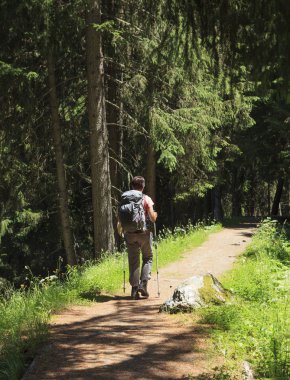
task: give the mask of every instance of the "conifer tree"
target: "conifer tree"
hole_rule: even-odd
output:
[[[112,221],[111,187],[109,165],[108,140],[108,134],[106,122],[105,94],[104,79],[104,61],[102,48],[101,27],[101,1],[97,0],[89,0],[88,4],[86,22],[87,22],[86,41],[87,67],[88,93],[88,113],[90,133],[90,158],[91,166],[92,194],[94,229],[94,242],[95,256],[99,258],[102,251],[112,251],[114,248],[114,237]]]
[[[59,202],[61,226],[65,250],[68,264],[72,266],[77,264],[76,254],[75,253],[73,237],[70,220],[68,200],[68,194],[67,190],[65,169],[62,146],[60,118],[59,119],[58,109],[59,105],[56,90],[55,67],[54,59],[51,47],[48,52],[47,65],[49,85],[49,92],[52,123],[52,131],[56,161],[57,177],[59,192]]]

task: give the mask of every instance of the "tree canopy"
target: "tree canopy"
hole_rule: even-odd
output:
[[[289,180],[290,100],[289,87],[290,5],[285,1],[240,0],[204,1],[195,0],[177,1],[88,0],[80,1],[0,0],[0,108],[0,172],[1,176],[0,197],[0,277],[20,285],[25,279],[25,267],[29,266],[37,276],[53,272],[60,262],[74,264],[88,259],[99,258],[103,250],[113,251],[121,242],[114,232],[119,195],[129,187],[132,175],[144,175],[146,179],[146,192],[154,198],[159,215],[158,227],[171,227],[203,219],[248,215],[289,214]]]

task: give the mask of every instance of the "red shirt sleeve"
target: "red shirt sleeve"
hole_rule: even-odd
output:
[[[147,212],[149,208],[153,206],[154,204],[153,200],[147,195],[144,195],[144,201],[143,206],[144,204],[144,210]]]

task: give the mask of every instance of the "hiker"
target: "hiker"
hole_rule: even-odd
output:
[[[157,218],[157,213],[153,208],[154,203],[148,195],[143,194],[145,186],[145,179],[140,176],[135,176],[131,182],[132,190],[127,191],[122,194],[119,209],[119,218],[118,229],[120,233],[120,226],[123,232],[128,252],[129,270],[129,281],[132,287],[131,294],[131,299],[139,299],[139,293],[144,297],[149,298],[147,283],[151,276],[152,261],[153,253],[153,234],[150,228],[150,222],[154,223]],[[142,254],[142,268],[140,277],[140,249]]]

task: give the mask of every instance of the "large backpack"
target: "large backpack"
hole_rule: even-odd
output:
[[[127,232],[144,231],[146,228],[146,223],[145,212],[143,204],[144,196],[141,191],[133,190],[124,192],[121,196],[121,200],[119,204],[118,214],[119,216],[119,220],[121,224],[124,231]]]

